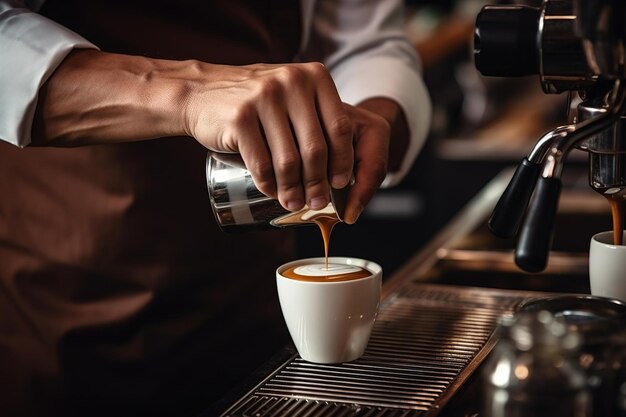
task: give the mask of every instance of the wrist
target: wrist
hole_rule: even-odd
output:
[[[186,75],[187,68],[193,65],[193,61],[173,61],[140,57],[135,57],[137,61],[132,76],[134,80],[131,93],[134,97],[130,104],[137,103],[138,109],[143,111],[145,119],[142,119],[142,132],[151,132],[151,137],[161,137],[191,135],[188,128],[187,113],[192,89]]]

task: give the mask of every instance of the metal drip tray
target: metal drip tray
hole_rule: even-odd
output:
[[[325,416],[435,416],[443,406],[476,368],[493,347],[494,342],[490,337],[500,316],[513,313],[521,302],[539,293],[450,286],[410,282],[386,299],[382,305],[366,353],[359,359],[349,363],[333,365],[310,364],[295,354],[263,381],[229,408],[222,416]]]

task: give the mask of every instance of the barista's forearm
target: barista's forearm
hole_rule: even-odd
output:
[[[56,70],[40,91],[33,129],[33,145],[72,146],[76,145],[134,141],[166,136],[185,135],[184,110],[187,97],[185,84],[179,76],[189,62],[157,60],[142,57],[112,54],[87,49],[73,51]]]
[[[359,106],[375,113],[384,118],[390,125],[391,130],[390,138],[388,169],[391,172],[399,171],[410,141],[410,134],[405,115],[400,106],[392,99],[382,98],[373,98],[363,101]]]

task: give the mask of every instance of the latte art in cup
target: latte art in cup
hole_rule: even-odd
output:
[[[335,263],[329,263],[328,266],[324,263],[312,263],[308,264],[298,265],[289,268],[281,273],[288,278],[299,280],[315,282],[337,282],[364,278],[369,276],[373,273],[366,269],[356,265],[339,264]]]

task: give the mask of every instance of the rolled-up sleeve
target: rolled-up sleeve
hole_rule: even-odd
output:
[[[431,124],[431,100],[421,74],[419,56],[407,38],[404,27],[404,5],[402,0],[319,0],[311,11],[310,28],[301,58],[305,60],[320,60],[324,62],[334,79],[343,102],[355,104],[374,97],[385,97],[395,100],[403,109],[409,126],[411,141],[399,171],[387,175],[382,187],[397,185],[407,174],[424,143]]]
[[[0,1],[0,109],[0,139],[21,147],[27,146],[31,141],[31,130],[36,107],[39,88],[46,81],[69,52],[74,48],[96,48],[96,46],[70,30],[26,8],[21,2],[11,1]]]

